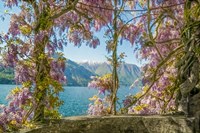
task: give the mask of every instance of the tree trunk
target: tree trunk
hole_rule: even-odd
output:
[[[180,93],[181,97],[179,103],[179,111],[183,112],[185,115],[189,115],[194,116],[196,112],[200,112],[200,111],[197,105],[199,105],[199,101],[193,99],[198,99],[199,94],[200,90],[199,85],[200,78],[199,74],[200,70],[200,65],[199,56],[200,54],[198,50],[200,46],[200,24],[196,22],[199,22],[199,18],[196,18],[187,12],[192,10],[192,4],[198,4],[194,2],[196,1],[191,1],[187,0],[184,8],[185,14],[185,26],[183,30],[182,37],[183,44],[185,45],[185,54],[181,62],[182,62],[179,68],[180,75],[179,79],[180,85]]]
[[[117,30],[117,0],[114,1],[115,7],[114,15],[113,26],[114,31],[113,44],[113,51],[112,58],[113,62],[112,66],[113,65],[112,77],[113,83],[113,87],[112,85],[113,89],[112,99],[111,106],[111,111],[113,115],[116,115],[116,109],[117,93],[119,84],[117,83],[119,82],[118,79],[117,67],[118,67],[117,50],[118,41]]]
[[[35,46],[34,51],[35,52],[34,54],[36,69],[36,82],[34,96],[35,100],[34,117],[34,121],[43,121],[45,117],[45,115],[44,114],[46,101],[45,101],[47,94],[47,90],[49,87],[48,79],[50,71],[50,66],[48,61],[48,57],[45,54],[45,50],[46,42],[48,41],[48,37],[44,37],[43,41],[41,43],[37,43]]]
[[[119,87],[118,83],[118,79],[117,66],[117,62],[116,58],[117,56],[116,52],[113,52],[113,59],[114,57],[113,66],[112,78],[113,80],[113,87],[112,102],[112,110],[113,108],[112,113],[114,115],[116,115],[116,107],[117,97],[118,85]]]

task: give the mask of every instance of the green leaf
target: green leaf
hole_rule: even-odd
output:
[[[9,13],[9,10],[5,10],[4,13]]]

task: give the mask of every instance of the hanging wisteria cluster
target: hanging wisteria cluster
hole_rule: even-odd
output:
[[[0,113],[1,111],[0,118],[0,131],[4,132],[22,127],[22,124],[24,124],[32,119],[33,115],[33,113],[30,113],[30,115],[28,115],[29,110],[32,104],[33,96],[31,91],[30,90],[30,89],[25,87],[21,88],[15,87],[17,88],[13,89],[7,97],[8,102],[8,106],[2,105],[0,107]],[[25,118],[26,117],[28,118]]]
[[[92,81],[88,84],[88,87],[92,89],[97,89],[98,91],[98,95],[94,95],[91,99],[90,97],[89,100],[94,102],[94,104],[89,104],[88,113],[90,115],[106,115],[110,113],[111,98],[111,94],[113,90],[112,85],[112,76],[111,74],[107,74],[101,77],[92,77]],[[104,98],[101,98],[101,96],[104,96]]]
[[[141,59],[145,59],[148,63],[141,68],[144,73],[142,80],[144,86],[141,91],[137,95],[133,96],[127,96],[127,98],[124,102],[124,106],[128,108],[128,113],[147,114],[154,114],[167,113],[172,112],[177,110],[175,100],[178,88],[177,83],[177,69],[176,64],[178,59],[179,61],[182,55],[183,47],[180,39],[181,35],[181,31],[183,26],[183,12],[184,0],[179,0],[159,1],[153,0],[155,1],[146,1],[144,9],[147,8],[148,15],[140,20],[145,27],[142,27],[144,31],[142,36],[140,40],[141,47],[138,54]]]

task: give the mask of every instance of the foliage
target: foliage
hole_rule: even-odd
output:
[[[177,79],[177,74],[176,61],[181,59],[183,47],[180,40],[181,31],[183,26],[183,11],[184,1],[179,0],[175,1],[152,1],[148,0],[145,2],[140,4],[146,12],[146,16],[140,19],[141,23],[143,23],[143,34],[140,40],[141,46],[139,50],[141,58],[147,60],[148,62],[143,68],[144,73],[143,78],[143,82],[144,86],[141,91],[136,95],[127,97],[127,102],[125,99],[126,107],[130,113],[155,114],[159,114],[162,113],[171,112],[176,110],[175,102],[176,96],[178,90]]]
[[[190,100],[188,103],[188,99],[192,99],[193,95],[195,97],[199,92],[200,88],[199,87],[199,69],[200,65],[199,64],[200,58],[199,54],[200,38],[200,31],[199,33],[200,27],[200,16],[199,18],[200,10],[200,2],[198,1],[193,0],[191,1],[186,1],[184,8],[184,27],[182,28],[181,35],[181,39],[182,43],[184,46],[183,56],[180,61],[179,60],[177,64],[178,70],[178,82],[180,89],[178,95],[177,100],[179,100],[179,110],[183,112],[187,115],[195,115],[194,110],[193,112],[190,106],[189,108]],[[191,14],[192,11],[192,16]]]
[[[112,21],[109,23],[108,24],[106,29],[105,36],[108,38],[106,42],[107,46],[106,46],[109,53],[111,52],[112,53],[111,57],[107,57],[108,61],[110,62],[112,66],[112,70],[113,90],[111,93],[111,97],[112,101],[111,102],[111,111],[115,116],[116,112],[117,93],[119,86],[119,82],[118,71],[117,73],[118,68],[123,61],[124,57],[126,56],[125,53],[122,53],[118,54],[118,46],[120,43],[122,44],[124,40],[125,40],[133,45],[138,40],[137,37],[140,36],[141,30],[140,25],[139,25],[133,21],[135,19],[127,19],[129,15],[130,14],[124,14],[124,10],[127,9],[131,10],[135,6],[129,6],[134,4],[134,1],[120,0],[114,0],[112,3],[112,11],[113,9],[112,17]]]
[[[21,127],[22,127],[22,125],[28,122],[32,119],[33,115],[33,113],[27,116],[27,115],[29,112],[29,110],[34,103],[32,103],[33,97],[33,95],[29,88],[25,87],[19,88],[17,87],[13,89],[7,97],[7,100],[9,100],[8,106],[2,105],[1,104],[0,111],[1,111],[0,116],[0,132],[1,130],[5,132],[6,131],[16,130]]]
[[[37,104],[33,107],[34,117],[33,116],[34,121],[41,121],[47,117],[51,117],[52,114],[57,114],[58,107],[63,103],[58,99],[59,92],[63,90],[61,83],[66,81],[64,76],[65,60],[61,54],[56,51],[61,50],[69,42],[74,43],[75,46],[79,46],[84,42],[91,47],[96,48],[100,41],[93,35],[93,31],[97,31],[109,21],[110,21],[110,12],[97,8],[90,8],[90,6],[94,6],[97,4],[103,7],[110,7],[110,1],[105,2],[89,0],[76,1],[55,1],[51,0],[47,1],[25,1],[16,0],[12,1],[8,0],[4,0],[5,6],[10,8],[17,6],[20,11],[12,14],[8,13],[11,17],[9,29],[8,33],[1,35],[1,42],[6,44],[2,49],[2,54],[5,66],[15,67],[15,78],[18,83],[29,83],[29,86],[33,88],[33,101]],[[103,15],[106,21],[103,22],[95,16],[101,16]]]
[[[181,88],[185,85],[187,81],[191,81],[196,83],[196,80],[192,80],[195,78],[190,77],[192,74],[192,67],[195,60],[193,57],[194,53],[189,51],[194,49],[191,44],[185,42],[189,36],[186,31],[193,28],[195,29],[193,35],[195,36],[199,34],[195,31],[198,31],[197,25],[192,25],[188,24],[187,20],[192,17],[189,15],[185,15],[189,12],[194,11],[193,21],[188,21],[191,22],[198,19],[197,15],[200,11],[196,8],[200,3],[196,1],[192,1],[194,9],[186,9],[186,6],[189,1],[185,0],[165,1],[152,1],[148,0],[143,3],[144,10],[146,9],[147,16],[143,18],[141,22],[145,23],[143,29],[145,32],[140,39],[141,47],[139,50],[140,57],[149,61],[143,68],[144,74],[143,78],[143,82],[145,85],[142,89],[142,91],[134,96],[128,96],[126,100],[124,101],[126,109],[128,109],[129,113],[156,114],[173,112],[178,110],[178,106],[180,98],[180,91],[184,91]],[[186,87],[185,93],[190,91],[189,86]],[[191,57],[194,59],[187,62],[187,57]],[[193,41],[198,39],[190,37]],[[198,46],[198,42],[194,45]],[[185,32],[188,35],[184,36]],[[183,98],[183,92],[181,92]],[[189,83],[187,82],[187,86]],[[186,97],[189,95],[188,93]]]
[[[90,101],[94,101],[94,104],[89,104],[88,113],[90,115],[100,116],[104,115],[108,115],[110,112],[110,103],[111,99],[108,98],[111,98],[107,96],[104,98],[103,99],[99,97],[96,95],[95,95],[91,98],[89,98]]]
[[[105,94],[105,91],[111,92],[113,88],[112,87],[112,75],[110,74],[106,74],[101,77],[92,77],[93,80],[88,84],[88,87],[91,88],[96,88],[99,92],[99,94]]]
[[[47,1],[41,0],[36,1],[30,0],[4,0],[5,5],[10,8],[14,6],[19,7],[19,13],[10,14],[6,11],[11,17],[10,25],[8,33],[1,35],[0,42],[7,45],[2,45],[1,52],[5,66],[15,67],[15,78],[17,82],[25,84],[25,88],[32,88],[32,100],[35,105],[26,105],[32,113],[28,113],[28,117],[33,113],[33,120],[40,121],[47,117],[50,118],[59,117],[58,108],[62,103],[59,99],[59,92],[63,90],[61,83],[66,81],[64,76],[65,60],[62,54],[56,51],[62,50],[65,45],[70,42],[79,47],[83,42],[90,47],[96,48],[100,43],[97,37],[93,36],[93,32],[100,31],[104,26],[107,39],[107,50],[112,53],[111,58],[107,58],[113,66],[112,75],[106,75],[102,77],[94,77],[93,81],[89,84],[90,87],[98,89],[100,94],[108,94],[103,100],[97,96],[93,96],[94,105],[90,104],[89,113],[93,115],[100,115],[110,113],[116,114],[116,104],[117,98],[116,96],[119,85],[117,69],[125,55],[123,53],[118,55],[118,45],[125,40],[135,45],[136,49],[141,59],[146,59],[148,63],[143,68],[144,74],[142,79],[144,86],[141,92],[133,96],[128,96],[124,103],[128,113],[153,114],[157,114],[175,111],[177,110],[176,101],[180,85],[187,80],[188,73],[191,73],[190,65],[193,66],[189,57],[194,57],[199,60],[199,33],[194,31],[199,31],[199,2],[194,0],[191,1],[187,0],[147,0],[143,1],[139,0],[132,1],[126,0],[116,0],[112,1],[108,0],[104,1],[100,0],[89,0],[57,1],[51,0]],[[18,94],[22,95],[20,90],[16,95],[12,95],[14,101],[18,100]],[[8,120],[7,124],[15,125],[17,122]],[[188,4],[194,8],[187,9]],[[193,43],[190,37],[195,41]],[[187,76],[184,75],[187,70]],[[6,110],[7,106],[2,108]],[[131,12],[133,13],[126,13],[126,11]],[[190,16],[191,12],[195,12]],[[9,104],[9,108],[13,106]]]
[[[94,103],[93,105],[91,104],[89,105],[88,114],[91,115],[103,115],[110,114],[111,112],[111,95],[113,91],[112,82],[112,76],[111,74],[107,74],[101,77],[92,77],[93,80],[88,84],[89,89],[90,88],[93,88],[98,90],[98,95],[104,94],[103,95],[106,97],[104,98],[103,99],[96,95],[95,94],[92,98],[88,99],[95,102]]]

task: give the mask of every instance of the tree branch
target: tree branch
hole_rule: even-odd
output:
[[[71,5],[65,5],[67,6],[63,8],[65,9],[62,9],[59,13],[52,15],[54,16],[49,17],[53,20],[57,18],[70,11],[74,9],[75,9],[76,6],[78,2],[78,0],[76,0],[72,3],[69,4]]]

